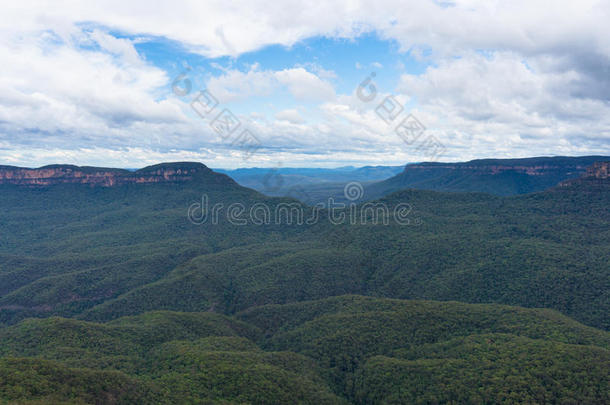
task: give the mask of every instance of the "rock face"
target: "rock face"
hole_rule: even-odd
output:
[[[459,163],[438,163],[432,162],[407,165],[403,172],[389,179],[365,187],[365,194],[372,199],[377,198],[407,188],[455,192],[482,192],[500,196],[508,196],[542,191],[554,187],[564,181],[581,177],[593,163],[610,160],[609,156],[585,156],[581,157],[542,157],[515,159],[482,159]]]
[[[588,167],[585,173],[582,177],[565,181],[560,183],[560,187],[582,186],[586,186],[593,189],[597,189],[601,188],[606,189],[610,188],[610,161],[594,162],[590,167]]]
[[[204,165],[199,163],[168,163],[147,167],[133,172],[128,170],[90,167],[81,167],[69,165],[52,165],[35,169],[6,166],[0,166],[0,184],[4,184],[28,186],[46,186],[60,184],[85,184],[93,186],[99,186],[110,187],[123,184],[140,183],[184,182],[193,179],[196,175],[204,173],[211,173],[212,171]]]
[[[587,170],[585,177],[600,179],[606,179],[610,178],[610,162],[597,162],[590,166]]]
[[[507,172],[520,174],[524,174],[530,176],[543,176],[555,172],[564,172],[569,175],[579,174],[585,171],[589,167],[590,163],[585,160],[553,158],[548,159],[542,158],[528,158],[524,159],[515,159],[507,160],[485,159],[462,163],[432,163],[410,164],[405,167],[405,172],[430,171],[435,171],[440,173],[450,171],[463,171],[478,174],[497,175]]]

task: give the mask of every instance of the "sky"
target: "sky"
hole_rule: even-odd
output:
[[[169,161],[198,161],[215,168],[260,167],[327,167],[401,164],[424,161],[463,161],[473,159],[565,155],[610,154],[610,1],[512,1],[474,0],[442,1],[215,1],[34,1],[24,0],[3,3],[0,18],[0,164],[33,167],[56,163],[133,168]]]

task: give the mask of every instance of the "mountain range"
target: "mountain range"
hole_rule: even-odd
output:
[[[462,163],[424,163],[407,165],[403,172],[391,178],[369,185],[366,189],[367,197],[374,199],[402,189],[409,188],[444,191],[467,192],[483,192],[501,196],[507,196],[531,193],[548,189],[555,186],[561,182],[570,179],[578,178],[586,172],[587,168],[596,162],[603,161],[610,161],[610,156],[586,156],[584,157],[542,157],[519,159],[488,159],[474,160]]]
[[[407,221],[332,222],[329,209],[321,210],[316,221],[299,224],[282,221],[239,225],[227,215],[229,207],[242,207],[241,214],[263,205],[273,211],[282,205],[301,208],[308,218],[315,208],[292,198],[267,196],[199,163],[160,164],[136,171],[56,165],[35,169],[0,166],[0,403],[339,403],[605,403],[610,401],[610,267],[610,185],[608,157],[473,161],[462,164],[411,164],[380,188],[373,183],[365,185],[365,196],[377,191],[382,198],[375,200],[393,220],[398,206],[408,206]],[[204,199],[223,210],[217,221],[194,222],[189,209]],[[368,206],[364,203],[338,212],[368,219]],[[487,188],[496,181],[498,190],[537,188],[532,193],[493,193]],[[414,179],[443,191],[407,187],[392,191]],[[470,177],[473,190],[459,191]]]
[[[283,168],[272,169],[254,168],[219,171],[230,176],[243,186],[255,189],[267,195],[293,197],[311,204],[328,202],[329,197],[338,202],[348,202],[344,195],[344,189],[347,183],[357,182],[362,184],[363,190],[361,201],[370,201],[407,188],[427,190],[458,192],[483,192],[500,196],[520,195],[549,189],[566,180],[580,177],[592,163],[599,161],[610,161],[610,156],[584,156],[582,157],[540,157],[517,159],[483,159],[457,163],[440,163],[434,162],[412,163],[402,166],[369,166],[360,168],[314,169]]]

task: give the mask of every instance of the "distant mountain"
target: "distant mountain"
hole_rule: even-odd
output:
[[[403,170],[404,166],[371,166],[357,167],[348,166],[334,169],[316,168],[246,168],[231,170],[215,169],[216,172],[227,174],[243,186],[251,188],[270,196],[287,196],[311,202],[317,199],[316,195],[321,195],[323,200],[328,194],[327,190],[343,189],[345,183],[355,181],[364,183],[386,179],[399,173]],[[304,194],[312,194],[308,196]]]
[[[231,179],[223,175],[215,173],[204,165],[200,163],[185,162],[159,164],[134,171],[120,169],[89,167],[82,167],[71,165],[50,165],[34,169],[9,166],[0,166],[0,185],[6,184],[28,186],[45,186],[61,184],[85,184],[93,186],[102,186],[109,187],[124,184],[179,182],[205,178],[209,181],[217,182],[234,183]]]
[[[403,172],[389,179],[365,186],[365,198],[369,200],[378,198],[396,191],[408,188],[427,190],[459,192],[483,192],[495,195],[504,196],[523,194],[540,191],[553,187],[565,180],[579,177],[586,172],[587,168],[597,161],[610,160],[609,156],[587,156],[583,157],[538,157],[519,159],[485,159],[459,163],[429,163],[409,164],[405,167]]]
[[[485,159],[456,163],[441,163],[429,162],[409,164],[405,166],[369,166],[358,168],[319,169],[315,168],[300,168],[268,169],[254,168],[218,171],[228,175],[244,186],[252,188],[264,194],[272,196],[286,196],[298,199],[308,204],[327,203],[329,198],[339,203],[351,202],[344,196],[344,187],[351,182],[358,182],[362,184],[364,191],[362,199],[357,202],[374,200],[397,191],[409,188],[415,189],[454,192],[482,192],[500,196],[507,196],[531,193],[551,188],[566,180],[577,178],[584,174],[589,166],[598,161],[610,160],[608,156],[587,156],[583,157],[538,157],[518,159]]]
[[[576,188],[595,190],[602,189],[610,187],[610,161],[606,161],[604,162],[597,162],[587,168],[586,172],[581,177],[564,181],[560,183],[559,187]]]

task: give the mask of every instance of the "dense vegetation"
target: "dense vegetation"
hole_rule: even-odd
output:
[[[436,402],[511,403],[517,400],[526,401],[576,403],[601,403],[608,400],[608,365],[610,361],[610,333],[585,326],[553,311],[493,305],[379,299],[357,296],[341,296],[316,301],[251,308],[232,317],[206,312],[152,312],[133,317],[124,317],[102,324],[63,318],[30,319],[1,330],[0,395],[2,399],[47,403],[70,401],[74,403],[229,403],[423,403]]]
[[[330,224],[325,210],[314,224],[232,225],[222,214],[217,223],[192,224],[186,210],[206,194],[211,205],[241,203],[246,209],[260,202],[273,208],[295,200],[268,197],[240,186],[224,175],[207,172],[190,182],[106,187],[67,184],[45,187],[0,186],[0,403],[224,403],[510,403],[519,402],[608,403],[610,327],[610,188],[604,183],[576,183],[543,192],[511,197],[496,197],[488,194],[403,190],[381,199],[391,209],[401,203],[411,204],[410,224]],[[313,208],[302,206],[308,216]]]

